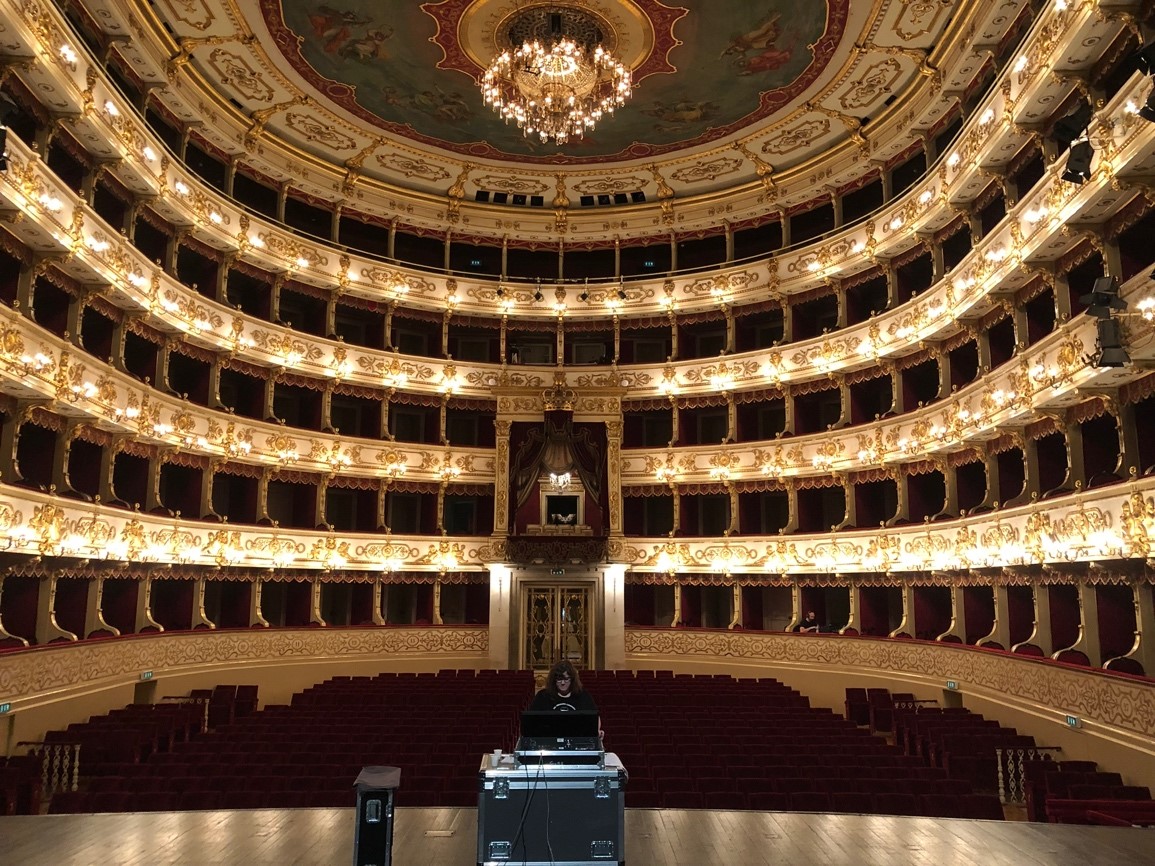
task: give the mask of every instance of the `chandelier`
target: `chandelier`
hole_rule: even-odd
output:
[[[479,82],[485,102],[508,122],[513,120],[526,136],[561,145],[593,128],[604,115],[611,114],[631,96],[631,71],[602,45],[604,37],[598,21],[584,10],[549,6],[526,9],[514,16],[503,34],[508,47],[492,61]]]
[[[570,487],[572,480],[572,475],[569,471],[562,473],[549,473],[549,486],[551,491],[560,493],[565,491]]]

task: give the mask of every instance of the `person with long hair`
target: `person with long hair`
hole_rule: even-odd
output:
[[[554,665],[549,672],[546,686],[537,693],[530,705],[530,710],[559,711],[578,711],[597,712],[597,706],[593,699],[583,687],[577,670],[569,661],[563,660]]]

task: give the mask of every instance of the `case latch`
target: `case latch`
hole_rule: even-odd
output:
[[[615,846],[613,841],[606,840],[591,841],[591,848],[590,853],[591,859],[600,859],[611,860],[615,859]]]
[[[494,799],[508,799],[509,795],[509,780],[505,779],[499,779],[494,781],[493,790]]]
[[[594,789],[595,797],[601,799],[606,799],[610,797],[611,786],[609,778],[599,778],[594,780]]]
[[[488,855],[490,860],[509,860],[512,852],[512,843],[509,841],[491,841],[489,844]]]

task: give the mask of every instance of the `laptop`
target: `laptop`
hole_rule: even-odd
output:
[[[552,764],[577,764],[600,763],[603,758],[604,752],[598,729],[600,716],[597,712],[579,711],[527,711],[521,713],[521,734],[514,753],[521,763]]]

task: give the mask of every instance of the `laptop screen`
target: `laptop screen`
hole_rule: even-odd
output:
[[[521,737],[546,738],[598,737],[598,713],[585,711],[527,711],[521,712]]]

